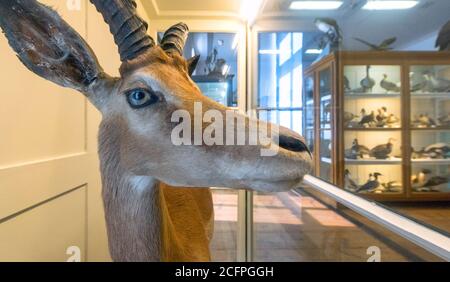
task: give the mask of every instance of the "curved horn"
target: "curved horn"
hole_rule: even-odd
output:
[[[183,50],[189,33],[189,29],[187,25],[183,23],[178,23],[167,30],[162,38],[160,46],[164,50],[168,53],[178,53],[181,57],[183,54]]]
[[[155,45],[154,40],[147,33],[148,24],[137,15],[136,7],[137,7],[135,0],[89,0],[103,16],[105,22],[109,25],[111,33],[113,34],[115,42],[119,49],[121,61],[131,60],[137,57]]]

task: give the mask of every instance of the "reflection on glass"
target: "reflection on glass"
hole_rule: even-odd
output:
[[[238,45],[237,34],[231,33],[191,32],[186,43],[184,50],[184,57],[189,58],[200,54],[200,60],[192,76],[193,81],[197,83],[203,94],[220,103],[226,106],[233,107],[237,107],[237,90],[238,86],[237,75],[237,59]]]
[[[313,197],[300,190],[291,192],[275,193],[259,193],[254,196],[254,236],[255,240],[254,255],[254,260],[258,262],[277,261],[317,262],[338,261],[366,262],[371,256],[367,254],[368,249],[376,246],[381,254],[381,261],[443,261],[414,244],[348,209],[336,210],[328,207]]]

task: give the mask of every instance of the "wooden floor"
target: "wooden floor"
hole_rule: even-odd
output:
[[[382,261],[440,261],[440,259],[427,252],[398,236],[370,222],[351,211],[347,210],[337,212],[329,208],[310,196],[293,192],[273,194],[257,194],[254,199],[255,261],[366,261],[371,256],[366,253],[369,247],[380,248]],[[214,198],[216,218],[214,239],[211,245],[213,261],[234,261],[236,256],[237,204],[237,195],[236,191],[217,190],[213,192]],[[428,209],[424,207],[418,208],[403,206],[402,209],[417,217],[449,229],[450,207],[444,207]]]

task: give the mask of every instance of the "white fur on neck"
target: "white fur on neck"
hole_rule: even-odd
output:
[[[154,178],[149,176],[145,176],[129,175],[128,178],[129,183],[133,189],[137,192],[141,193],[149,189],[154,186],[155,182]]]

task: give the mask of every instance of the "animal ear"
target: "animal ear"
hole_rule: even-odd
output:
[[[197,55],[187,60],[188,68],[188,72],[191,77],[197,66],[200,59],[200,55]]]
[[[75,89],[89,95],[91,85],[99,78],[105,76],[94,53],[81,36],[73,29],[54,11],[48,7],[34,0],[23,1],[19,0],[0,0],[0,25],[8,40],[10,45],[17,54],[21,62],[30,70],[40,76],[61,86]]]

